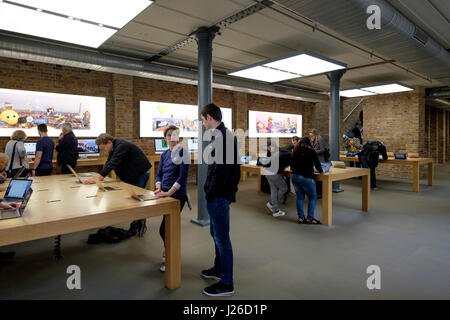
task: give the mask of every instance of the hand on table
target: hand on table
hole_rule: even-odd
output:
[[[6,171],[4,171],[0,173],[0,175],[4,177],[6,179],[7,178],[7,174]]]
[[[168,197],[170,196],[168,192],[164,192],[160,190],[157,192],[156,190],[154,193],[157,198]]]
[[[0,205],[1,208],[4,209],[11,209],[18,208],[22,205],[20,203],[12,202],[1,202]]]
[[[84,181],[83,184],[95,184],[96,183],[94,179],[88,179]]]

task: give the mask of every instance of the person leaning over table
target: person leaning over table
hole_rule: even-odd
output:
[[[151,165],[143,151],[139,147],[132,143],[125,140],[114,138],[111,134],[103,133],[97,137],[96,142],[99,148],[100,152],[108,153],[108,159],[99,174],[98,178],[101,182],[113,169],[121,181],[145,189],[149,178],[149,171]],[[133,221],[130,226],[130,233],[141,235],[142,237],[146,230],[146,219]],[[95,184],[95,180],[89,179],[84,182],[86,184]]]
[[[4,171],[7,165],[8,165],[9,159],[8,155],[4,153],[0,153],[0,176],[4,178],[6,178],[6,172]],[[0,199],[0,208],[3,209],[11,209],[16,208],[21,205],[19,204],[21,203],[11,202],[6,202],[2,200],[4,199]],[[12,252],[0,252],[0,261],[10,260],[11,259],[15,256],[15,251],[10,251]],[[1,186],[0,189],[2,192],[6,190],[6,186]],[[4,179],[2,183],[5,181]]]
[[[53,141],[48,137],[47,132],[47,124],[39,124],[37,128],[39,136],[41,137],[36,144],[36,153],[33,167],[32,172],[32,176],[50,176],[53,168],[52,160],[53,158],[54,145]]]
[[[10,160],[7,166],[8,177],[13,177],[22,167],[26,167],[21,176],[23,177],[27,175],[29,167],[28,159],[24,143],[27,137],[23,130],[16,130],[12,133],[11,140],[7,144],[5,148],[5,152],[8,156]]]
[[[155,195],[158,197],[171,197],[180,201],[180,213],[183,209],[184,205],[187,200],[187,182],[190,163],[189,165],[190,159],[189,152],[179,144],[179,130],[176,126],[170,125],[164,129],[164,138],[169,148],[168,150],[164,151],[161,155],[155,180],[156,182],[156,186]],[[163,216],[159,231],[162,239],[165,245],[165,216]],[[160,268],[161,272],[165,272],[165,251],[164,249],[162,259],[163,262]]]
[[[292,173],[292,182],[294,186],[297,198],[297,203],[298,224],[321,224],[321,222],[313,217],[317,198],[316,185],[314,178],[314,173],[313,166],[317,169],[320,174],[322,174],[323,170],[317,154],[313,148],[309,137],[305,135],[300,141],[295,148],[292,155],[291,165]],[[305,194],[308,196],[308,212],[307,219],[305,220],[303,204],[304,204]]]

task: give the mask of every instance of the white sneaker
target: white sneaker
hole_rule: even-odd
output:
[[[270,202],[267,202],[266,205],[273,214],[273,208]]]
[[[160,271],[163,272],[165,272],[165,263],[163,263],[160,267]]]
[[[280,210],[272,214],[274,217],[284,216],[286,213]]]
[[[166,261],[165,251],[164,250],[162,257],[162,262],[165,263]]]

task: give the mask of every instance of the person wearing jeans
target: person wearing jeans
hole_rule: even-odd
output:
[[[208,131],[212,135],[211,142],[206,148],[204,154],[210,154],[209,158],[204,160],[208,163],[207,174],[204,186],[206,201],[206,206],[210,220],[210,232],[215,244],[215,255],[214,266],[210,269],[201,271],[202,278],[218,280],[219,282],[207,287],[203,291],[204,294],[210,296],[230,296],[234,294],[233,270],[233,254],[231,242],[229,234],[230,224],[230,204],[236,201],[237,186],[240,179],[240,167],[238,155],[237,140],[229,130],[227,129],[222,121],[222,114],[220,108],[214,104],[208,104],[201,110],[201,117],[203,125]]]
[[[283,151],[279,149],[275,141],[269,141],[268,144],[267,157],[271,158],[268,163],[263,166],[264,168],[263,173],[268,181],[270,186],[271,200],[266,205],[272,213],[274,217],[284,216],[285,212],[281,211],[279,208],[279,202],[281,198],[285,195],[288,190],[288,187],[283,175],[285,168],[290,165],[290,155],[289,151]]]
[[[292,182],[296,191],[297,201],[297,205],[298,223],[301,224],[305,223],[308,224],[321,224],[321,222],[314,218],[314,211],[317,198],[316,187],[314,179],[314,174],[313,165],[321,175],[323,171],[316,151],[312,148],[310,137],[304,136],[295,148],[293,152],[291,163],[292,175]],[[306,219],[305,218],[303,206],[305,197],[305,193],[308,197],[309,202],[308,205],[308,215]]]

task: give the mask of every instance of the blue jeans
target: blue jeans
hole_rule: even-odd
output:
[[[214,264],[214,269],[221,274],[221,282],[227,284],[233,285],[233,255],[231,241],[229,235],[229,213],[230,201],[224,198],[216,198],[211,201],[207,201],[207,208],[210,219],[210,233],[214,240],[215,246],[215,252],[216,254]]]
[[[370,161],[369,161],[368,157],[362,154],[360,154],[359,157],[360,162],[363,168],[370,168],[370,173],[371,189],[376,188],[376,166]]]
[[[298,217],[305,220],[304,214],[303,203],[304,205],[305,193],[308,197],[308,213],[307,218],[310,220],[314,219],[314,211],[317,199],[316,186],[314,179],[305,177],[301,175],[293,174],[292,177],[292,182],[295,189],[296,195],[297,200],[296,201]]]

